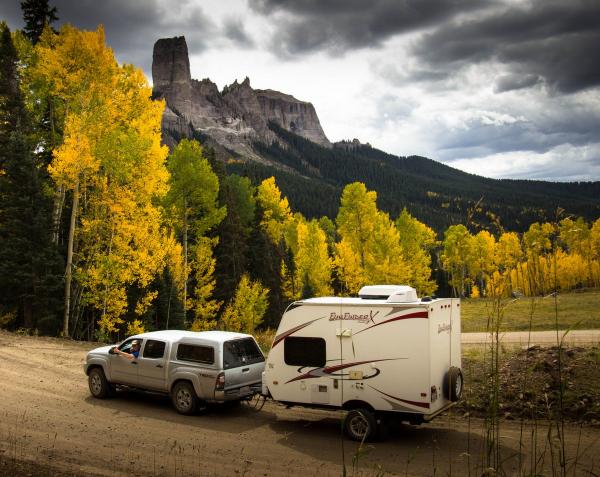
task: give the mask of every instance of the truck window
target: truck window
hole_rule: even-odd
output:
[[[214,364],[214,348],[208,346],[185,344],[179,344],[177,351],[177,360],[188,361],[206,364]]]
[[[264,362],[264,357],[254,339],[250,338],[243,338],[224,342],[223,347],[223,365],[224,369],[228,369],[261,362]]]
[[[156,359],[164,357],[165,346],[165,342],[154,340],[148,340],[144,348],[143,353],[143,357],[148,358],[152,358]]]
[[[287,365],[307,367],[323,367],[326,363],[326,344],[324,338],[302,337],[286,337],[284,341],[284,360]]]

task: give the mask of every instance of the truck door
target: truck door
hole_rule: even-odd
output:
[[[138,359],[130,360],[117,354],[109,356],[110,366],[111,381],[115,383],[133,386],[138,386]],[[134,337],[124,342],[118,347],[121,351],[128,352],[130,351]],[[138,338],[134,340],[140,341],[142,347],[145,341]]]
[[[166,377],[166,361],[165,357],[166,345],[165,341],[153,340],[146,340],[145,344],[138,359],[138,384],[141,388],[162,391],[167,390]]]

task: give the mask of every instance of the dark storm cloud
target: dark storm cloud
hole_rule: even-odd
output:
[[[224,36],[236,44],[236,46],[243,48],[250,48],[254,46],[254,42],[247,32],[242,21],[239,19],[233,18],[229,18],[224,21],[223,26],[223,32]]]
[[[600,43],[600,2],[581,0],[558,1],[538,0],[533,2],[506,7],[503,11],[459,21],[455,20],[443,24],[416,44],[412,52],[429,67],[442,71],[452,72],[475,63],[491,61],[502,63],[510,73],[496,81],[496,90],[500,92],[532,86],[541,79],[554,92],[571,93],[600,85],[600,63],[597,59],[597,50]]]
[[[69,23],[79,28],[91,30],[102,24],[105,30],[108,45],[113,49],[120,61],[134,64],[144,69],[150,78],[152,51],[155,41],[160,38],[185,35],[190,52],[199,53],[206,48],[206,39],[213,38],[218,32],[218,28],[200,6],[196,6],[193,2],[181,2],[171,4],[154,0],[77,0],[55,0],[50,2],[58,11],[59,20],[58,25]],[[0,17],[8,20],[12,28],[19,28],[23,25],[19,2],[14,0],[13,4],[0,6]]]
[[[251,8],[264,15],[282,14],[277,18],[277,29],[272,42],[275,52],[287,56],[322,50],[338,53],[357,48],[378,46],[392,36],[430,26],[454,17],[456,14],[481,8],[486,4],[476,0],[376,0],[372,1],[358,0],[248,0]]]

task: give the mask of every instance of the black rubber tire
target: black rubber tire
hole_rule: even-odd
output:
[[[349,411],[344,420],[343,427],[345,433],[350,439],[361,442],[372,440],[377,434],[377,423],[373,412],[364,408],[358,408]]]
[[[171,397],[173,405],[179,414],[190,415],[195,414],[198,408],[199,400],[191,383],[185,381],[181,381],[176,383],[171,392]]]
[[[450,367],[448,372],[444,381],[443,390],[445,398],[453,402],[458,401],[462,395],[464,382],[462,373],[460,369],[456,367]]]
[[[103,399],[111,396],[114,392],[114,386],[109,383],[104,373],[102,368],[98,367],[93,367],[90,371],[88,375],[88,385],[92,396],[99,399]]]

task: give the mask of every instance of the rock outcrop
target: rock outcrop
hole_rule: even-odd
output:
[[[152,71],[154,98],[163,98],[167,101],[163,119],[163,129],[167,143],[172,146],[179,137],[192,137],[196,131],[221,146],[251,159],[262,160],[253,149],[253,144],[257,141],[268,143],[277,138],[267,126],[271,120],[285,129],[316,143],[328,147],[332,146],[324,133],[313,105],[296,99],[292,96],[271,90],[254,90],[248,77],[241,84],[236,81],[219,92],[217,85],[208,79],[199,81],[191,78],[187,45],[184,36],[159,40],[154,44]]]

